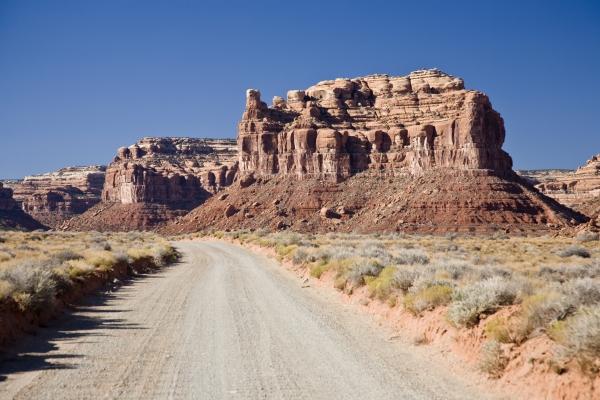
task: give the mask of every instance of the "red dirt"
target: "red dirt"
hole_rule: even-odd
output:
[[[185,216],[167,225],[161,231],[168,234],[187,233],[206,229],[229,230],[262,228],[272,230],[289,228],[295,231],[313,233],[330,231],[371,233],[400,231],[430,233],[453,232],[491,232],[499,230],[514,233],[556,230],[585,221],[585,217],[544,196],[528,184],[516,178],[503,178],[481,171],[463,172],[455,171],[447,174],[432,172],[419,177],[397,176],[378,176],[366,173],[353,176],[339,183],[314,179],[300,180],[284,177],[262,178],[248,187],[233,186],[222,194],[215,196]],[[336,212],[325,216],[322,211],[324,207]]]

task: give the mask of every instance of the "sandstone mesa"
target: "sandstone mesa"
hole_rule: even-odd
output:
[[[27,176],[19,181],[14,181],[5,185],[13,189],[14,198],[23,210],[45,226],[55,228],[59,226],[65,221],[85,211],[100,201],[100,196],[104,182],[106,166],[94,166],[66,167],[53,172],[37,175]]]
[[[234,141],[229,139],[206,139],[171,137],[157,138],[147,137],[130,146],[119,148],[116,155],[107,168],[100,203],[81,216],[73,219],[63,225],[64,229],[88,229],[113,230],[150,229],[161,223],[186,213],[203,202],[214,193],[233,183],[237,173],[237,153]]]
[[[230,229],[267,227],[273,229],[290,228],[303,231],[336,230],[380,231],[407,230],[427,231],[509,229],[526,230],[551,227],[564,227],[584,221],[584,217],[543,196],[512,171],[512,159],[502,149],[505,133],[503,120],[493,108],[487,96],[479,91],[465,89],[463,80],[434,69],[417,71],[405,76],[373,75],[351,79],[338,79],[321,82],[305,90],[289,90],[286,99],[275,97],[270,107],[262,101],[258,90],[251,89],[246,92],[246,108],[238,127],[238,141],[240,184],[226,191],[231,194],[226,201],[212,199],[170,227],[168,231],[189,231],[206,228]],[[347,211],[338,218],[323,218],[322,208],[343,208]]]

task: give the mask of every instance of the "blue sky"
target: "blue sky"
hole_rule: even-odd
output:
[[[0,177],[16,177],[53,170],[63,166],[108,163],[118,147],[150,135],[234,137],[244,103],[245,89],[259,88],[268,102],[275,95],[284,95],[288,89],[305,88],[320,80],[377,73],[402,75],[419,68],[436,67],[465,79],[467,87],[485,91],[506,122],[507,136],[504,148],[513,156],[515,168],[573,168],[600,151],[599,103],[600,83],[600,1],[408,1],[250,1],[236,2],[92,0],[66,1],[0,0]]]

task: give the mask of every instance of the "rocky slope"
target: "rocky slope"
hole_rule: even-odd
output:
[[[105,166],[85,166],[83,167],[69,167],[60,169],[54,172],[26,177],[20,181],[16,181],[5,184],[13,189],[15,199],[24,211],[45,225],[51,227],[56,227],[74,216],[82,213],[99,202],[105,175]]]
[[[1,181],[0,184],[0,230],[5,229],[11,229],[28,230],[41,229],[46,228],[23,211],[13,197],[13,192],[11,188],[6,188]]]
[[[64,224],[63,229],[129,230],[134,229],[150,229],[161,223],[182,215],[202,203],[213,194],[232,183],[237,175],[237,153],[235,141],[228,139],[160,138],[145,137],[132,146],[119,148],[117,154],[107,169],[100,203],[83,214]]]
[[[379,231],[405,230],[424,231],[466,231],[500,229],[526,230],[568,226],[586,220],[583,216],[542,195],[512,171],[512,159],[502,149],[505,133],[503,121],[484,93],[465,89],[463,80],[436,70],[426,70],[399,77],[380,75],[320,82],[309,89],[288,91],[287,100],[275,96],[271,108],[262,102],[258,90],[247,90],[246,108],[238,129],[240,181],[223,195],[214,198],[164,230],[168,232],[187,232],[207,227],[228,228],[290,228],[308,231],[338,230]]]
[[[594,210],[594,204],[600,196],[600,154],[594,156],[583,165],[575,171],[559,170],[520,171],[521,174],[531,180],[541,192],[555,199],[561,203],[585,213],[591,215]]]

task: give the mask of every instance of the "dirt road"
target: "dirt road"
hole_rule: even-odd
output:
[[[20,345],[16,352],[0,361],[0,398],[35,399],[311,399],[482,399],[486,396],[411,352],[410,346],[388,341],[385,333],[341,304],[328,298],[322,289],[304,288],[297,277],[263,257],[231,244],[219,242],[180,242],[176,245],[185,255],[182,263],[134,282],[113,293],[99,296]]]

